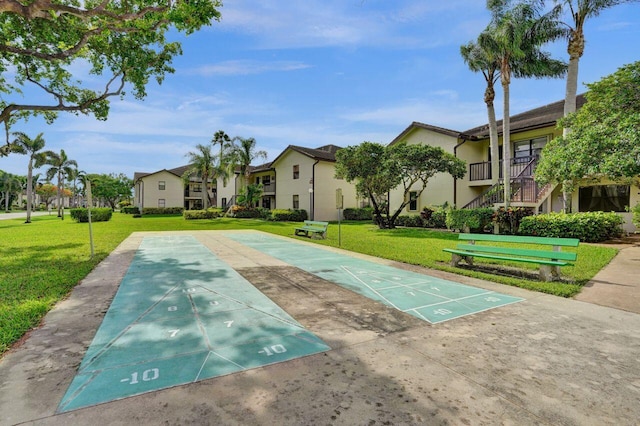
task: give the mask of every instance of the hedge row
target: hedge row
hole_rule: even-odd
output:
[[[519,233],[523,235],[527,235],[547,237],[577,238],[584,242],[600,242],[621,236],[623,232],[622,226],[623,222],[623,218],[615,213],[591,212],[570,214],[553,213],[524,217],[520,224]]]
[[[112,208],[91,208],[91,218],[92,222],[110,221],[112,215]],[[74,208],[70,210],[71,218],[77,222],[88,222],[88,208]]]
[[[183,215],[184,207],[167,207],[163,208],[151,207],[144,207],[142,211],[142,215]]]
[[[223,209],[217,208],[212,208],[205,210],[186,210],[182,213],[185,220],[210,219],[221,217],[224,213]]]
[[[298,209],[275,209],[271,211],[270,217],[266,220],[275,221],[289,221],[302,222],[308,219],[308,215],[306,210]]]
[[[140,214],[140,211],[138,207],[136,206],[124,206],[120,208],[121,213],[128,214]]]
[[[343,216],[345,220],[353,220],[357,221],[362,220],[372,220],[373,216],[373,207],[365,207],[363,208],[345,208],[343,211]]]

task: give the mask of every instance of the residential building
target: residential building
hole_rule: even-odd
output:
[[[357,198],[355,185],[335,178],[335,154],[340,148],[331,144],[315,149],[290,145],[272,162],[250,168],[249,184],[263,184],[263,193],[258,206],[270,209],[302,209],[307,211],[310,219],[327,221],[338,220],[338,211],[336,203],[336,191],[340,190],[343,197],[343,208],[363,206],[363,201]],[[181,177],[188,166],[184,166],[168,170],[164,169],[153,173],[134,173],[134,203],[139,207],[183,207],[187,209],[202,209],[201,184],[197,181],[191,181],[186,187]],[[213,205],[223,208],[236,204],[237,197],[244,184],[244,177],[237,172],[226,181],[219,177],[211,189]]]
[[[496,207],[504,204],[502,187],[492,184],[490,145],[488,123],[462,132],[437,127],[422,123],[414,122],[390,143],[406,142],[410,144],[417,143],[439,146],[467,163],[467,173],[464,178],[457,180],[448,175],[440,174],[434,177],[421,197],[407,207],[407,213],[416,213],[426,206],[436,206],[446,202],[461,208],[467,208],[487,206]],[[564,100],[511,116],[511,133],[510,137],[512,157],[510,166],[512,197],[509,204],[514,207],[528,207],[539,213],[561,211],[563,207],[561,185],[539,185],[534,181],[535,170],[543,147],[554,138],[562,134],[562,129],[557,126],[557,120],[563,116]],[[626,183],[618,183],[603,179],[596,182],[586,180],[581,182],[571,198],[571,212],[596,211],[615,211],[625,219],[624,230],[633,233],[637,229],[631,222],[631,214],[626,209],[640,202],[640,188]],[[502,154],[502,120],[498,120],[500,152],[500,179],[503,179]],[[581,94],[576,100],[579,109],[586,100]],[[401,196],[395,191],[391,198]]]

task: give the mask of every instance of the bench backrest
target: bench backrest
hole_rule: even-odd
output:
[[[305,220],[304,222],[305,226],[310,226],[315,227],[324,228],[328,227],[329,223],[327,222],[317,221],[313,221]]]
[[[468,244],[458,244],[457,249],[473,252],[499,254],[518,256],[531,257],[559,260],[572,261],[577,261],[577,253],[559,251],[545,250],[525,249],[513,247],[500,247],[484,245]]]
[[[533,244],[569,247],[577,247],[580,240],[575,238],[561,238],[541,237],[527,236],[507,235],[485,234],[481,234],[459,233],[459,240],[472,241],[478,241],[501,242],[510,243]]]

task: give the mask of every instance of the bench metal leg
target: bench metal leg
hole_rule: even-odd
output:
[[[546,265],[540,265],[540,275],[541,279],[548,282],[553,281],[559,279],[560,275],[560,271],[558,266]]]
[[[473,266],[473,257],[469,256],[462,256],[458,254],[454,253],[452,253],[451,266],[459,266],[459,262],[464,259],[465,263],[466,263],[471,266]]]

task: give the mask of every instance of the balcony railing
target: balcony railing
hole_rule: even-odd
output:
[[[263,184],[263,193],[275,193],[276,191],[276,184],[275,182],[271,182],[267,184]]]
[[[539,156],[533,155],[534,156],[519,157],[511,159],[511,176],[513,177],[532,176],[538,161]],[[491,162],[479,162],[469,164],[469,181],[492,180]],[[500,160],[500,173],[499,178],[503,178],[503,160]]]

